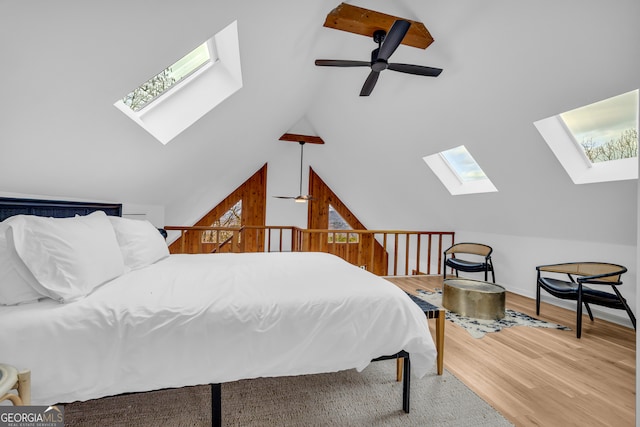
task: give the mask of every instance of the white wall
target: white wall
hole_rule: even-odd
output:
[[[145,219],[149,221],[158,228],[164,227],[165,223],[165,210],[163,206],[153,205],[147,205],[128,203],[123,203],[123,211],[122,216],[124,217],[136,219]]]
[[[535,299],[536,293],[536,266],[555,263],[581,261],[611,262],[625,266],[629,271],[622,276],[623,284],[620,289],[635,315],[638,297],[636,288],[638,268],[638,255],[636,246],[612,244],[601,242],[553,239],[541,237],[502,235],[498,234],[456,230],[456,242],[480,242],[492,246],[494,250],[492,255],[496,276],[496,282],[502,285],[509,291]],[[613,310],[596,306],[591,306],[594,316],[631,327],[631,323],[626,313],[621,310]],[[542,301],[574,310],[576,303],[560,300],[542,291]]]
[[[636,372],[636,420],[638,420],[638,408],[640,404],[640,396],[638,392],[640,383],[640,379]],[[640,215],[637,215],[638,226],[637,229],[637,246],[640,246]],[[636,369],[640,360],[640,356],[638,340],[636,338]],[[640,268],[640,253],[636,252],[636,269],[639,270]],[[640,306],[640,293],[636,293],[636,307]],[[640,212],[640,186],[638,186],[638,212]],[[639,282],[638,282],[637,277],[634,286],[637,288]],[[640,110],[638,119],[640,123],[640,121]],[[639,169],[640,167],[640,156],[639,159]],[[633,312],[636,314],[638,312]]]

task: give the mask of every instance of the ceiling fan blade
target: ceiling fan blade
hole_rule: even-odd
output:
[[[410,22],[403,20],[396,20],[387,34],[380,48],[378,55],[378,59],[387,61],[400,44],[410,27]]]
[[[411,74],[436,77],[439,76],[443,69],[424,66],[408,64],[394,63],[389,63],[387,69],[391,70]]]
[[[361,96],[369,96],[374,88],[378,79],[380,72],[376,71],[371,71],[364,84],[361,90],[360,95]]]
[[[288,196],[273,196],[274,198],[287,199],[296,199],[296,197]]]
[[[361,61],[339,60],[318,59],[314,61],[316,66],[324,66],[347,67],[361,67],[365,66],[370,67],[371,63],[367,61]]]

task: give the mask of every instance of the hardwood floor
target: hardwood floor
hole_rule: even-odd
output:
[[[569,331],[528,327],[509,327],[497,333],[491,333],[480,339],[474,339],[463,329],[447,320],[445,328],[444,367],[517,426],[635,426],[635,330],[596,318],[593,323],[585,315],[581,339],[575,338],[575,330]],[[575,328],[575,312],[542,302],[540,317],[535,315],[535,300],[507,292],[506,307],[541,319]],[[442,276],[411,276],[386,278],[406,291],[414,293],[416,289],[431,290],[442,287]],[[429,321],[434,336],[435,321]]]

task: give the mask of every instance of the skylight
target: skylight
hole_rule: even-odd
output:
[[[560,114],[561,118],[578,145],[592,163],[624,159],[638,156],[638,127],[637,123],[638,111],[638,91],[636,90]]]
[[[139,111],[146,106],[168,91],[184,79],[205,65],[211,62],[215,62],[215,57],[212,58],[213,45],[208,40],[195,49],[123,97],[123,102],[134,111]]]
[[[116,102],[114,106],[148,132],[162,144],[166,144],[222,102],[243,87],[240,58],[237,20],[226,27],[175,62]]]
[[[440,154],[460,179],[465,182],[487,179],[487,177],[483,171],[465,147],[464,145],[441,152]]]
[[[452,195],[492,192],[498,191],[464,145],[462,145],[422,158],[441,181]]]
[[[575,184],[581,184],[634,179],[638,179],[638,114],[639,90],[635,90],[537,121],[534,125]]]

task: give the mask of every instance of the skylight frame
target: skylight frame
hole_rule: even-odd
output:
[[[578,154],[586,166],[589,168],[593,167],[594,163],[589,159],[583,148],[576,138],[571,130],[560,114],[557,116],[564,131],[573,143],[574,147],[578,153]]]
[[[123,97],[123,103],[136,113],[143,114],[145,109],[153,108],[153,106],[170,96],[172,91],[178,91],[182,85],[187,84],[192,79],[209,67],[214,65],[218,60],[214,39],[212,38],[202,43],[181,58],[152,77],[133,90]],[[145,102],[141,107],[136,109],[126,101],[131,94],[151,81],[166,72],[171,72],[175,66],[199,50],[206,46],[206,59],[195,66],[182,75],[168,87]]]
[[[136,113],[124,103],[121,98],[114,103],[115,107],[150,134],[158,141],[165,145],[221,103],[243,87],[243,83],[238,32],[238,21],[233,21],[210,39],[215,46],[218,60],[213,64],[207,64],[186,78],[148,107]]]
[[[498,190],[494,185],[487,175],[465,146],[461,145],[450,149],[439,152],[423,157],[424,161],[452,195],[476,194],[480,193],[497,192]],[[465,150],[471,160],[473,160],[479,170],[484,174],[484,178],[474,180],[466,181],[460,176],[442,153],[450,150],[461,149]]]
[[[460,145],[460,146],[445,150],[438,153],[456,176],[462,184],[487,179],[487,176],[474,158],[464,145]],[[464,157],[463,161],[459,162],[455,161],[454,156]],[[470,167],[462,168],[464,159]],[[473,174],[474,172],[479,174],[474,178],[466,178]]]
[[[558,114],[547,118],[536,121],[534,125],[569,176],[574,184],[585,184],[638,179],[638,157],[633,157],[609,161],[592,163],[585,154],[583,149],[566,125],[560,115]],[[605,98],[605,100],[621,95],[633,92],[638,96],[640,89]],[[638,106],[636,102],[636,132],[638,129]]]
[[[558,115],[566,131],[570,136],[588,164],[589,165],[638,157],[637,146],[635,155],[616,159],[605,159],[593,161],[588,155],[585,147],[578,136],[582,135],[583,140],[590,134],[590,140],[596,139],[596,146],[608,145],[617,135],[623,135],[626,131],[634,129],[638,132],[638,89],[614,96],[563,112]],[[589,121],[594,114],[598,114],[606,119],[600,120],[602,127],[589,127],[585,129],[585,124],[580,130],[580,122]],[[625,103],[635,103],[635,111],[629,111],[621,107],[626,107]],[[604,136],[614,131],[614,135]],[[624,127],[619,125],[625,123]]]

